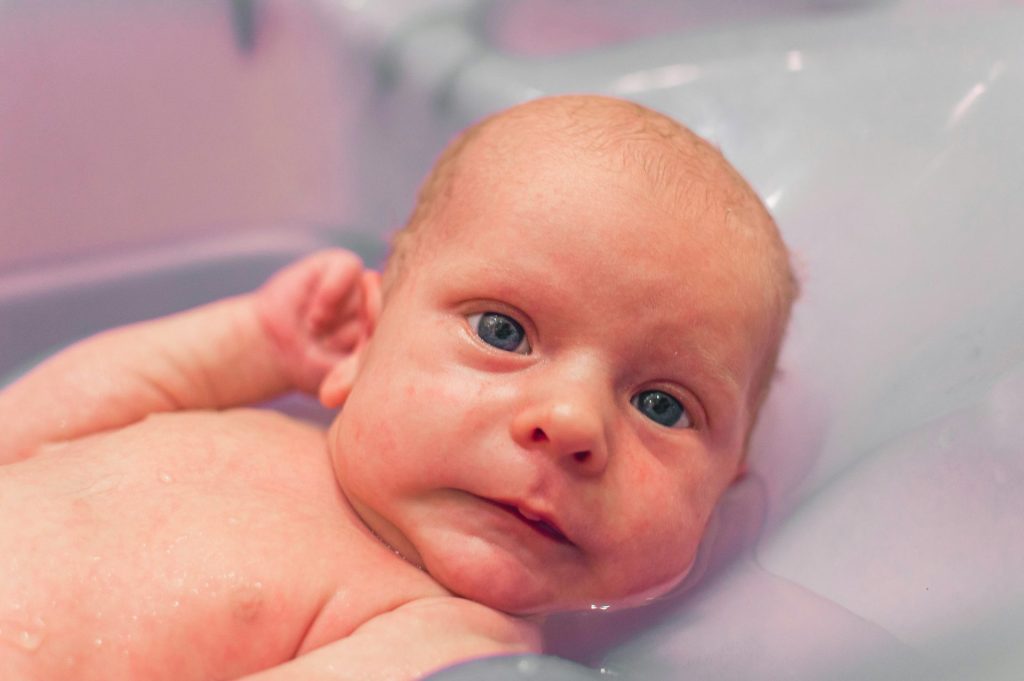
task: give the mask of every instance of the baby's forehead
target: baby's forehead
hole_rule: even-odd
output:
[[[768,251],[761,242],[771,239],[775,227],[757,197],[717,150],[687,131],[676,133],[664,126],[652,130],[619,122],[603,127],[591,119],[583,126],[577,121],[551,120],[546,116],[521,116],[493,123],[466,147],[444,202],[447,207],[431,227],[433,247],[459,248],[464,236],[472,241],[475,231],[482,236],[493,226],[479,220],[481,200],[519,218],[508,221],[512,226],[529,226],[539,205],[560,212],[541,217],[551,228],[545,233],[549,241],[561,242],[563,253],[572,248],[560,228],[578,221],[583,213],[611,199],[628,208],[618,219],[619,230],[599,230],[607,260],[626,262],[642,259],[642,251],[652,248],[669,249],[696,240],[709,244],[702,254],[703,266],[713,267],[742,259],[763,259]],[[532,246],[511,240],[507,254],[530,259]],[[549,201],[551,195],[576,196],[579,200]],[[648,227],[664,230],[656,236]]]
[[[499,118],[479,131],[463,150],[457,169],[457,182],[469,190],[519,189],[527,193],[537,184],[550,181],[552,174],[569,181],[589,165],[614,170],[620,181],[602,186],[603,191],[634,191],[647,200],[665,204],[667,211],[715,211],[754,215],[763,209],[757,196],[716,148],[684,127],[662,115],[627,103],[616,103],[611,106],[599,106],[594,109],[526,112]],[[546,166],[555,170],[550,175],[540,171]]]
[[[579,96],[534,100],[502,113],[474,127],[454,144],[436,170],[439,190],[431,193],[437,203],[428,212],[435,216],[447,212],[446,219],[430,220],[434,245],[446,242],[454,230],[471,230],[476,222],[466,218],[473,210],[449,212],[444,209],[458,203],[467,209],[482,196],[505,202],[511,209],[530,204],[539,192],[578,191],[581,184],[596,195],[618,194],[623,200],[659,208],[670,216],[665,225],[676,219],[687,232],[701,232],[724,245],[736,239],[752,243],[766,277],[773,280],[772,270],[788,268],[774,223],[754,191],[716,148],[671,118],[630,102],[600,97]],[[632,236],[627,230],[615,240],[629,244]],[[587,173],[592,167],[612,172]],[[719,254],[708,253],[709,261]]]

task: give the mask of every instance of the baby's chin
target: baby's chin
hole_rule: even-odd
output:
[[[490,579],[479,577],[474,580],[459,580],[463,582],[445,586],[456,595],[479,602],[492,608],[517,616],[543,616],[560,613],[602,610],[618,610],[643,606],[666,595],[678,588],[692,571],[694,563],[692,562],[685,568],[653,583],[647,580],[640,586],[613,594],[599,590],[589,593],[574,593],[571,586],[561,589],[549,585],[539,586],[535,583],[521,583],[514,579]]]
[[[659,582],[620,598],[612,600],[606,605],[616,608],[630,608],[642,606],[662,597],[677,589],[691,572],[695,563],[691,561],[689,565],[684,569]]]
[[[592,598],[585,598],[575,603],[571,607],[563,608],[556,611],[565,612],[571,612],[601,610],[616,610],[640,607],[665,596],[679,587],[690,573],[693,566],[692,562],[686,568],[660,580],[632,590],[625,594],[604,597],[596,596]]]

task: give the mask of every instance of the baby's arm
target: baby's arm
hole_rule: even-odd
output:
[[[309,652],[285,664],[245,678],[244,681],[407,681],[420,678],[443,667],[468,659],[492,655],[541,652],[541,637],[536,625],[464,599],[451,597],[437,597],[412,602],[368,621],[348,637]]]
[[[0,393],[0,464],[28,457],[43,443],[74,438],[132,423],[151,413],[187,409],[216,409],[262,401],[293,389],[315,393],[330,366],[366,340],[370,330],[366,322],[364,282],[368,275],[355,255],[335,249],[316,254],[280,272],[257,292],[212,303],[186,312],[105,332],[83,341],[56,355]]]

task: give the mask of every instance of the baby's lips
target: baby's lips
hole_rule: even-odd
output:
[[[575,545],[560,527],[551,515],[533,510],[527,505],[519,502],[503,500],[494,500],[493,503],[514,514],[534,526],[537,530],[556,541],[571,545]]]
[[[558,526],[555,522],[546,518],[542,515],[534,513],[523,507],[518,507],[518,513],[531,522],[535,523],[539,523],[546,526],[552,533],[557,538],[570,543],[564,532]]]

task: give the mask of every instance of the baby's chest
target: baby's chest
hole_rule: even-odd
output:
[[[103,678],[148,678],[229,677],[280,663],[294,654],[320,610],[344,581],[361,579],[371,566],[341,505],[329,470],[302,460],[280,460],[295,452],[281,451],[269,456],[249,439],[185,437],[150,428],[123,436],[93,438],[52,451],[0,480],[0,519],[16,513],[26,522],[0,521],[0,554],[14,557],[1,567],[0,627],[14,632],[15,647],[50,668],[56,678],[73,671],[77,678],[88,678],[87,669],[103,670]],[[354,620],[374,615],[374,602],[355,602],[348,615]],[[339,631],[362,622],[334,621],[330,629]]]

